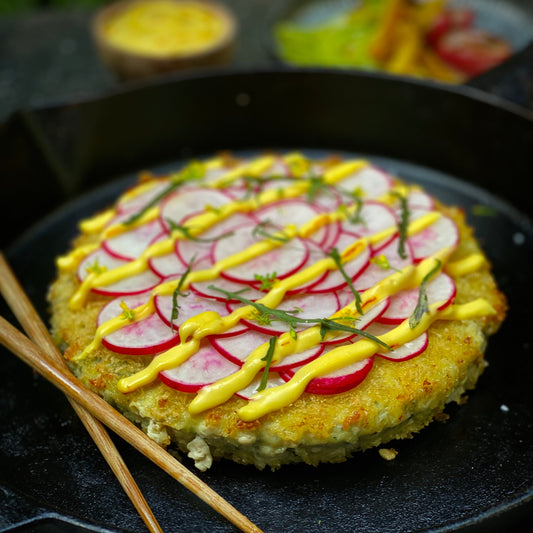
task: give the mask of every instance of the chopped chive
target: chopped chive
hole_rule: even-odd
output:
[[[169,218],[165,219],[169,226],[171,231],[175,230],[179,231],[184,235],[186,239],[196,242],[211,243],[231,236],[235,233],[232,231],[226,232],[216,237],[210,238],[206,238],[196,237],[191,234],[191,229],[185,226],[179,225]]]
[[[341,273],[343,277],[348,285],[354,296],[356,308],[359,314],[362,315],[364,314],[362,307],[362,303],[360,294],[355,288],[352,283],[351,279],[346,273],[344,269],[342,264],[341,257],[336,247],[334,247],[329,251],[328,256],[333,259],[338,269]]]
[[[405,245],[407,237],[407,231],[409,220],[409,211],[406,197],[398,193],[394,193],[400,202],[400,220],[398,225],[399,237],[398,249],[398,253],[402,259],[407,259],[407,254],[405,249]]]
[[[268,374],[272,361],[272,359],[274,354],[275,346],[277,338],[272,336],[269,340],[269,346],[266,354],[261,360],[266,362],[263,372],[260,384],[257,389],[257,393],[265,389],[267,384]]]
[[[433,276],[440,269],[442,262],[436,258],[436,264],[434,268],[429,271],[423,279],[420,285],[417,303],[413,312],[409,319],[409,325],[411,329],[414,329],[419,323],[424,314],[429,311],[428,299],[426,289],[428,283]]]
[[[185,297],[189,295],[180,291],[186,279],[190,272],[196,258],[196,256],[194,256],[188,264],[186,269],[183,274],[182,274],[174,291],[173,290],[172,298],[171,325],[171,331],[174,332],[174,322],[179,316],[179,311],[180,307],[178,303],[178,296]]]

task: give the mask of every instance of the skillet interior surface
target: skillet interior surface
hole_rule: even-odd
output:
[[[161,149],[178,145],[187,156],[209,155],[213,149],[230,148],[238,152],[259,148],[300,149],[313,156],[319,147],[348,155],[363,155],[406,180],[419,183],[445,202],[462,205],[491,259],[498,282],[510,301],[510,315],[499,333],[491,339],[487,355],[490,364],[466,405],[447,409],[452,416],[447,423],[435,423],[411,440],[393,443],[399,454],[394,461],[384,462],[374,450],[360,454],[345,464],[315,467],[289,466],[274,473],[222,462],[200,476],[265,531],[387,531],[518,530],[522,519],[530,519],[533,494],[533,435],[532,398],[525,392],[533,376],[533,348],[528,333],[530,267],[533,256],[533,230],[529,217],[531,201],[524,193],[531,154],[522,148],[529,145],[531,122],[516,111],[484,97],[396,80],[391,88],[388,78],[318,74],[281,73],[276,76],[260,75],[198,80],[172,87],[151,87],[75,109],[48,110],[38,117],[43,130],[74,121],[83,132],[71,130],[70,145],[93,152],[82,164],[63,152],[64,163],[81,182],[101,172],[109,182],[80,196],[35,225],[9,249],[8,258],[42,316],[46,316],[45,291],[54,274],[53,260],[76,234],[76,221],[109,204],[134,178],[131,173],[118,171],[134,164],[140,169],[159,158],[152,168],[167,169],[171,160]],[[0,386],[0,486],[0,527],[22,530],[77,530],[83,527],[114,531],[139,531],[144,526],[62,395],[3,349],[4,379]],[[229,524],[129,446],[117,439],[117,445],[165,531],[233,531]],[[178,129],[161,121],[160,144],[141,154],[146,164],[140,165],[133,151],[147,142],[144,129],[136,135],[123,126],[118,139],[116,119],[133,114],[143,127],[163,116],[152,101],[141,115],[134,110],[145,93],[174,99],[170,118],[189,117]],[[179,104],[190,89],[203,104],[203,129],[219,125],[205,136]],[[131,141],[134,145],[125,162],[110,159],[113,151]],[[493,120],[504,118],[503,127],[516,136],[493,137]],[[475,215],[477,204],[491,207],[492,216]],[[235,104],[237,95],[248,94],[250,105]],[[216,86],[218,112],[207,98]],[[302,89],[312,77],[316,82],[302,100]],[[397,105],[392,107],[386,96],[392,89]],[[101,121],[110,121],[112,131],[106,131]],[[50,146],[60,146],[58,139],[49,138]],[[331,99],[341,86],[347,92]],[[101,132],[101,144],[96,143],[96,132]],[[184,153],[172,161],[179,165]]]

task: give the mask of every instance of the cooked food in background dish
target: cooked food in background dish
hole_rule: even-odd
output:
[[[355,67],[437,80],[452,83],[461,83],[497,65],[511,56],[513,52],[510,44],[502,38],[476,26],[476,13],[470,8],[451,7],[443,0],[416,1],[412,0],[363,0],[353,3],[354,7],[323,19],[305,23],[297,20],[286,20],[278,23],[274,29],[277,49],[282,59],[293,64],[307,66]]]
[[[299,153],[265,154],[245,160],[224,154],[202,162],[194,161],[168,176],[147,173],[111,207],[80,223],[81,233],[70,251],[57,259],[58,275],[49,292],[54,337],[75,375],[133,421],[162,446],[175,447],[188,454],[202,471],[221,458],[275,469],[286,463],[342,462],[356,452],[411,435],[442,416],[447,402],[460,402],[486,366],[484,355],[488,336],[496,332],[506,313],[506,302],[490,272],[490,266],[460,208],[445,206],[422,190],[361,159],[345,160],[334,156],[314,161]]]

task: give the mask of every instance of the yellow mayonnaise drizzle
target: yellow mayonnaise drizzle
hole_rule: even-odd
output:
[[[97,349],[103,338],[134,321],[143,320],[155,312],[154,298],[158,295],[171,295],[180,283],[180,290],[185,290],[194,282],[216,280],[224,270],[244,263],[297,237],[308,237],[325,225],[344,220],[354,213],[354,205],[346,209],[320,214],[301,226],[289,225],[277,233],[219,261],[207,269],[189,272],[185,279],[164,282],[155,287],[146,303],[104,323],[97,328],[93,341],[74,360],[80,359]],[[310,380],[371,356],[383,347],[373,340],[364,338],[353,344],[336,347],[300,369],[287,384],[258,392],[249,403],[238,412],[242,420],[253,420],[293,402],[305,389]],[[224,317],[209,310],[186,320],[179,328],[180,343],[157,357],[142,371],[120,380],[118,387],[121,392],[130,392],[155,380],[160,372],[178,366],[198,351],[202,339],[209,335],[224,333],[244,319],[252,317],[256,309],[250,305],[242,305]],[[444,248],[417,264],[395,271],[361,294],[361,306],[365,312],[384,299],[402,290],[418,287],[429,273],[434,273],[437,264],[452,276],[468,274],[485,265],[484,255],[474,254],[453,263],[447,262],[454,248]],[[209,209],[191,218],[187,225],[192,236],[197,236],[234,213],[250,212],[283,198],[295,198],[309,190],[310,180],[298,180],[281,191],[269,189],[247,199],[228,202],[215,210]],[[198,413],[227,401],[232,395],[250,384],[267,363],[263,360],[269,345],[265,343],[250,353],[240,370],[229,376],[201,389],[189,407],[190,413]],[[139,258],[110,271],[91,271],[74,294],[70,303],[73,308],[82,307],[93,288],[106,286],[146,270],[150,258],[173,252],[175,240],[184,237],[183,232],[173,231],[168,238],[149,246]],[[463,320],[495,313],[494,309],[483,299],[468,304],[448,306],[442,311],[439,303],[432,305],[415,328],[411,328],[408,320],[382,336],[381,340],[390,346],[403,345],[426,331],[435,320]],[[338,267],[332,257],[324,257],[308,267],[282,280],[277,280],[272,288],[256,302],[275,309],[283,300],[287,291],[295,289]],[[277,338],[271,363],[276,363],[289,355],[310,349],[323,340],[319,326],[312,326],[298,333],[295,338],[286,332]],[[276,163],[275,156],[266,156],[235,167],[208,183],[209,187],[224,187],[245,175],[260,176]],[[341,252],[341,263],[349,261],[369,247],[398,232],[397,225],[376,234],[357,239]],[[362,160],[342,162],[327,169],[323,175],[324,183],[331,185],[364,168],[368,163]],[[109,210],[81,224],[87,232],[97,231],[106,236],[125,230],[120,224],[104,228],[115,215],[115,210]],[[414,235],[435,222],[441,215],[434,210],[412,221],[407,228],[407,236]],[[58,262],[65,270],[69,270],[100,244],[77,248]],[[309,168],[309,162],[299,154],[289,154],[282,159],[288,166],[305,174]],[[354,301],[333,315],[332,320],[347,316],[357,318],[358,314]],[[159,214],[157,206],[147,210],[136,224],[143,224]],[[147,190],[145,184],[128,193],[128,200]],[[388,192],[381,200],[392,204],[398,197]],[[219,158],[206,163],[212,168],[222,165]],[[395,191],[405,195],[409,189],[400,184]],[[328,338],[338,333],[328,331]]]

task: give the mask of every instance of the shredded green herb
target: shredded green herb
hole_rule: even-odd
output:
[[[122,314],[123,318],[131,322],[135,321],[135,315],[134,311],[130,309],[124,301],[121,301],[120,306],[122,308],[123,312]]]
[[[338,269],[342,275],[348,285],[354,296],[356,308],[359,314],[362,315],[364,314],[362,307],[362,303],[360,294],[355,288],[352,283],[351,279],[346,273],[343,267],[340,255],[337,248],[333,247],[327,255],[333,259]]]
[[[172,192],[186,182],[193,180],[200,179],[205,175],[205,167],[201,162],[193,161],[187,166],[170,179],[169,185],[157,195],[141,209],[123,222],[125,225],[129,225],[140,219],[149,209],[157,204]]]
[[[266,228],[274,225],[268,220],[260,222],[252,231],[252,236],[257,237],[261,237],[284,243],[289,242],[290,239],[286,236],[283,235],[283,233],[276,229],[276,233],[270,232]]]
[[[276,343],[277,337],[271,337],[269,340],[269,346],[266,354],[261,360],[266,362],[264,370],[262,376],[260,384],[257,389],[257,393],[265,389],[267,384],[268,374],[271,365]]]
[[[191,234],[191,229],[185,226],[179,225],[169,218],[165,219],[169,226],[170,230],[172,231],[176,230],[181,232],[187,239],[196,242],[211,243],[231,236],[235,233],[232,231],[227,232],[215,237],[211,238],[206,238],[196,237]]]
[[[407,254],[405,248],[405,244],[407,237],[407,231],[409,220],[409,211],[406,197],[398,193],[395,193],[400,202],[400,220],[398,225],[399,237],[398,249],[398,253],[402,259],[407,259]]]
[[[194,263],[196,259],[196,255],[192,257],[192,258],[188,264],[186,269],[181,276],[175,289],[172,295],[172,301],[171,324],[171,331],[174,332],[174,322],[179,316],[179,312],[180,306],[178,303],[178,296],[187,297],[189,293],[183,293],[181,290],[186,279],[189,274]]]
[[[263,291],[266,290],[270,290],[273,286],[276,279],[277,274],[275,271],[271,274],[262,275],[258,274],[254,274],[254,279],[260,282],[261,283],[259,289],[259,290]]]
[[[492,207],[487,205],[477,204],[472,206],[471,210],[474,215],[479,216],[496,216],[498,212],[497,211],[497,210]]]
[[[425,275],[420,285],[417,303],[413,312],[409,319],[409,325],[411,329],[414,329],[419,323],[424,314],[429,311],[429,307],[427,293],[427,285],[433,276],[440,269],[442,262],[436,258],[436,266]]]
[[[356,320],[352,317],[338,317],[334,319],[324,318],[300,318],[295,316],[298,310],[289,311],[285,311],[268,307],[263,304],[246,299],[241,296],[237,293],[232,292],[210,285],[209,289],[220,292],[230,299],[235,299],[246,305],[250,305],[258,311],[260,315],[265,315],[270,319],[278,320],[287,324],[290,329],[289,333],[294,339],[296,334],[296,330],[300,324],[310,324],[319,325],[322,340],[328,332],[335,331],[346,332],[359,335],[373,341],[390,350],[390,347],[384,342],[378,338],[362,330],[343,324],[342,321],[351,320]]]

